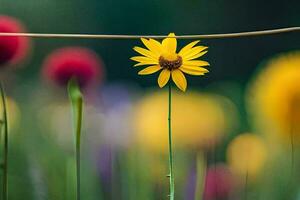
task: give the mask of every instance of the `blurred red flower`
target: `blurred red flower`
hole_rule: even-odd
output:
[[[13,36],[0,36],[0,66],[15,64],[19,62],[25,57],[28,52],[29,46],[29,40],[27,37]],[[20,21],[14,18],[8,16],[0,15],[0,32],[6,32],[10,33],[17,32],[25,32],[25,28],[24,27]]]
[[[206,176],[205,188],[204,193],[204,199],[207,200],[224,199],[228,199],[230,194],[233,190],[234,182],[234,178],[227,166],[223,164],[219,164],[215,166],[211,166],[208,170]]]
[[[51,53],[46,59],[43,65],[43,69],[42,73],[45,78],[59,85],[65,86],[71,78],[76,78],[76,79],[81,87],[85,87],[92,84],[100,81],[103,77],[103,65],[101,60],[96,54],[96,53],[89,49],[81,47],[63,47],[65,48],[58,49]]]

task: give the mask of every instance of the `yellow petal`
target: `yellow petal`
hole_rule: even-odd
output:
[[[172,79],[176,85],[180,90],[185,91],[187,87],[187,82],[185,77],[183,73],[178,69],[174,70],[173,70],[171,74],[172,74]]]
[[[197,54],[208,48],[209,47],[203,46],[198,46],[194,47],[186,51],[185,53],[180,55],[180,57],[181,55],[183,59],[188,60],[189,60],[190,57],[192,57]]]
[[[167,69],[163,69],[165,70],[162,70],[158,78],[158,84],[160,88],[164,87],[168,82],[170,77],[170,71]]]
[[[164,51],[168,53],[176,53],[177,43],[177,42],[176,38],[168,38],[171,37],[175,37],[175,34],[174,33],[170,33],[167,38],[165,38],[162,42],[162,46]]]
[[[199,60],[192,60],[188,61],[184,60],[183,63],[183,65],[192,66],[199,66],[200,67],[205,66],[209,66],[209,63],[205,61]]]
[[[134,66],[149,65],[156,65],[158,64],[158,60],[155,60],[155,59],[142,56],[135,56],[131,58],[130,59],[137,62],[140,62],[134,65]]]
[[[188,60],[192,60],[200,57],[207,53],[209,51],[203,51],[199,53],[192,56],[187,59]]]
[[[156,60],[155,59],[142,56],[136,56],[129,58],[134,61],[141,62],[146,62],[151,61],[155,62],[155,60],[157,63],[157,60]]]
[[[163,69],[158,65],[153,65],[155,66],[150,66],[138,72],[139,75],[145,75],[152,74],[160,70],[161,69]]]
[[[141,38],[142,41],[145,46],[154,54],[155,54],[155,56],[159,57],[161,55],[162,51],[162,45],[157,41],[153,39],[150,39],[148,40],[144,38]]]
[[[186,46],[182,48],[178,54],[181,56],[185,54],[186,52],[187,51],[193,47],[198,43],[201,41],[199,40],[192,42],[186,45]]]
[[[192,75],[203,75],[208,72],[208,70],[204,68],[201,67],[191,66],[182,65],[179,69],[185,73]]]
[[[150,51],[140,47],[134,47],[133,49],[137,52],[143,55],[144,56],[155,59],[158,59],[158,55],[157,57],[156,54]]]

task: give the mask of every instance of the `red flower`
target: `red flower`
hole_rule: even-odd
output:
[[[229,194],[233,191],[234,183],[234,178],[230,171],[226,166],[222,164],[218,164],[217,166],[211,166],[208,170],[206,176],[205,188],[204,193],[204,198],[205,200],[226,199],[231,195]]]
[[[21,61],[26,55],[28,51],[29,45],[29,39],[25,37],[15,36],[0,36],[0,66],[2,66],[8,64],[15,64]],[[6,32],[10,33],[15,32],[25,32],[25,30],[22,24],[16,19],[11,17],[5,16],[1,15],[3,16],[0,16],[0,32]]]
[[[99,81],[103,76],[103,65],[101,59],[91,50],[86,48],[78,47],[66,47],[54,51],[47,57],[44,63],[42,72],[45,78],[59,85],[66,86],[68,82],[71,78],[75,78],[79,83],[81,87],[85,87]]]

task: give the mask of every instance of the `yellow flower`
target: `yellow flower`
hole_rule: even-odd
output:
[[[259,73],[257,78],[254,80],[249,89],[248,97],[250,108],[253,113],[256,124],[263,131],[270,134],[270,139],[276,139],[281,142],[284,141],[290,143],[290,138],[292,134],[296,142],[300,143],[300,83],[299,85],[300,77],[300,51],[286,54],[283,54],[269,61],[264,69]]]
[[[177,45],[177,41],[174,33],[170,33],[161,43],[153,39],[147,39],[143,38],[141,39],[143,43],[147,48],[136,47],[132,48],[137,52],[143,56],[135,56],[130,59],[137,62],[139,62],[133,66],[138,66],[151,65],[138,72],[139,75],[149,75],[162,70],[159,75],[158,80],[158,84],[161,88],[165,86],[168,82],[171,77],[177,87],[183,91],[185,91],[187,87],[187,82],[184,73],[192,75],[203,75],[209,71],[202,67],[206,66],[210,66],[208,62],[200,60],[194,60],[207,53],[206,49],[209,47],[203,46],[195,46],[199,41],[195,41],[190,43],[184,47],[176,54]]]
[[[243,177],[248,173],[250,178],[255,178],[261,171],[264,165],[266,160],[267,152],[265,144],[261,138],[253,134],[246,133],[238,136],[229,144],[227,151],[227,160],[230,167],[235,173]]]

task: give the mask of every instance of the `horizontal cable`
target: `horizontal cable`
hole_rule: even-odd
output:
[[[115,35],[93,34],[67,34],[45,33],[10,33],[0,32],[0,36],[17,36],[37,38],[66,38],[89,39],[132,39],[147,38],[162,39],[168,37],[165,35]],[[187,35],[180,35],[169,38],[186,39],[211,39],[228,38],[247,37],[258,36],[278,34],[282,33],[295,32],[300,32],[300,27],[288,27],[290,28],[285,28],[266,30],[258,31],[242,32],[236,33],[214,34]]]

